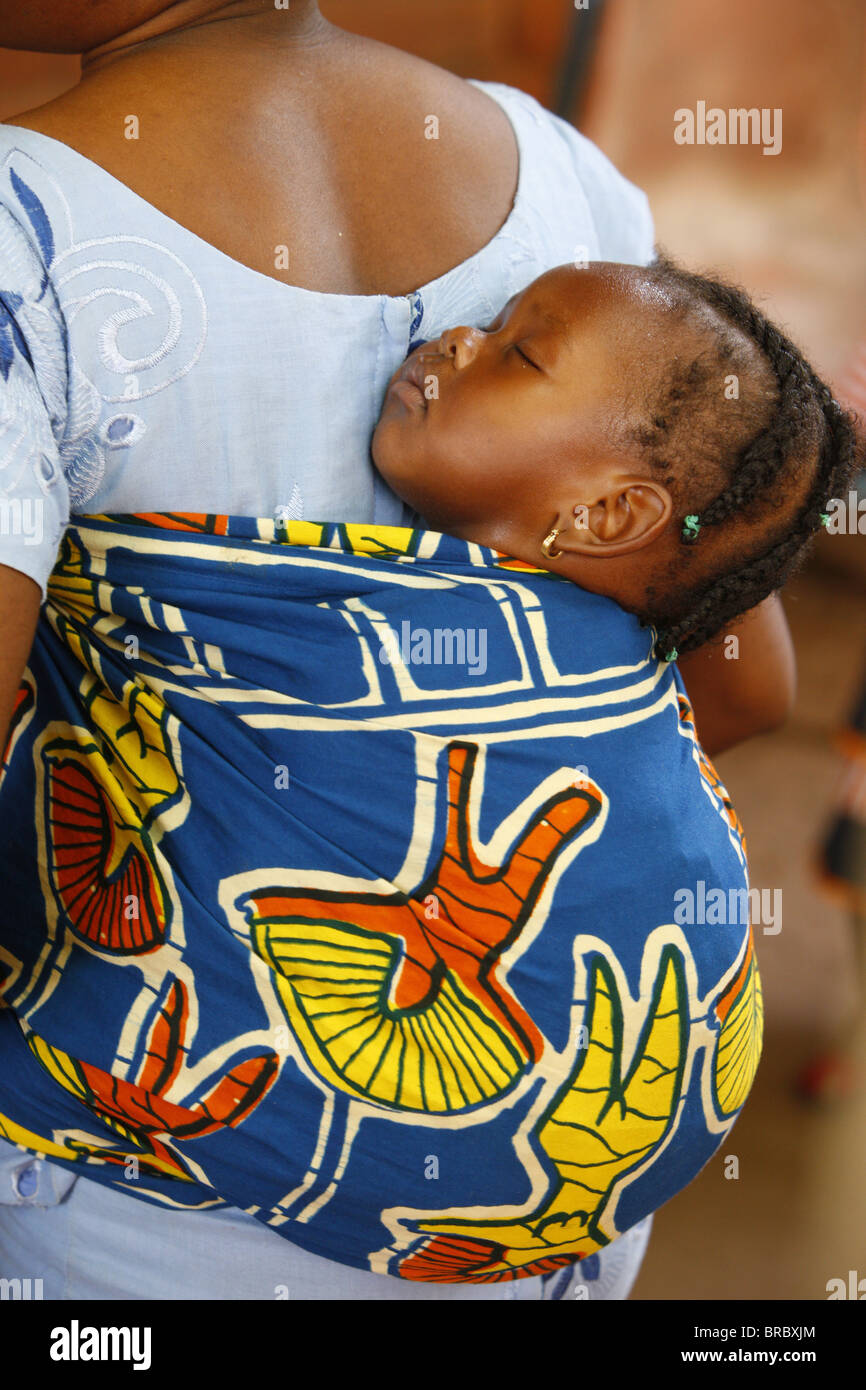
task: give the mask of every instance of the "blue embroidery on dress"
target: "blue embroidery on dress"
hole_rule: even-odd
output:
[[[15,347],[30,362],[29,353],[13,316],[13,312],[21,307],[24,298],[11,291],[0,291],[0,368],[4,381],[8,379],[9,374],[15,355]]]
[[[112,443],[122,443],[126,437],[134,430],[136,421],[130,416],[116,416],[109,423],[105,431],[106,439]]]
[[[410,297],[411,305],[414,315],[409,332],[409,342],[410,346],[415,347],[420,344],[417,342],[413,342],[413,338],[422,321],[424,313],[424,306],[422,297],[420,292],[415,292]]]
[[[54,238],[49,219],[39,198],[10,166],[10,179],[19,201],[32,225],[46,265],[50,265],[54,258],[55,251]],[[47,275],[43,281],[43,290]]]
[[[556,1279],[556,1283],[550,1295],[551,1300],[563,1300],[574,1275],[575,1269],[580,1270],[580,1264],[576,1264],[563,1271],[558,1271],[553,1274],[543,1276],[545,1285]]]

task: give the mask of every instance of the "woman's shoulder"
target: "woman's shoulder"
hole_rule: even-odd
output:
[[[59,146],[57,153],[61,158],[63,149],[73,152],[78,139],[87,143],[87,129],[90,124],[95,134],[98,129],[97,115],[88,116],[88,104],[81,101],[81,87],[74,87],[41,105],[6,117],[0,124],[0,158],[16,147],[31,151],[43,145],[40,137],[49,137]]]
[[[0,206],[15,217],[31,212],[39,195],[34,188],[34,181],[42,185],[46,179],[54,184],[66,206],[86,196],[89,190],[86,165],[70,140],[61,121],[52,116],[42,118],[40,112],[25,113],[0,123]]]
[[[228,109],[221,95],[205,85],[195,114],[167,111],[158,80],[143,88],[138,70],[130,91],[117,91],[110,69],[44,105],[11,117],[0,126],[0,163],[17,149],[49,167],[75,209],[100,196],[140,220],[148,215],[140,204],[132,208],[119,185],[240,264],[309,290],[335,294],[397,294],[431,279],[440,266],[461,262],[494,234],[507,212],[517,183],[518,152],[506,111],[469,82],[428,63],[380,46],[374,77],[359,60],[357,73],[346,55],[311,86],[306,77],[278,82],[270,66],[262,79],[262,108],[270,113],[266,123],[253,113]],[[291,246],[292,275],[273,274],[273,245]],[[335,194],[329,222],[322,226],[321,189],[329,185]],[[229,190],[245,189],[247,217],[239,220]]]
[[[558,226],[569,221],[581,226],[590,220],[596,233],[596,248],[587,248],[588,258],[646,265],[654,256],[654,224],[647,195],[621,172],[600,147],[568,121],[550,110],[530,94],[507,84],[472,79],[470,83],[500,104],[515,129],[521,156],[520,185],[523,204]]]

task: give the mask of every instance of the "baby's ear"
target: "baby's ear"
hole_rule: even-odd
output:
[[[664,485],[642,477],[619,480],[616,486],[592,503],[585,502],[574,505],[571,519],[565,524],[557,541],[558,547],[570,554],[592,555],[598,558],[622,554],[649,544],[664,530],[673,512],[672,498]]]
[[[673,502],[667,487],[661,483],[641,477],[628,482],[622,493],[621,502],[627,513],[621,529],[624,549],[638,549],[655,541],[666,529],[673,514]]]

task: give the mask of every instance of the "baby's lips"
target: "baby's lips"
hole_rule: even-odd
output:
[[[414,354],[405,360],[401,370],[403,378],[409,380],[423,392],[426,404],[439,399],[440,387],[440,374],[443,369],[449,371],[451,365],[445,356],[437,352],[427,354],[423,352]]]

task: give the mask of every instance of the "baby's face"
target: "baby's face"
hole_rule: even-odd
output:
[[[639,267],[597,262],[584,270],[565,265],[546,273],[513,298],[485,329],[455,328],[416,350],[391,378],[371,447],[376,466],[395,492],[433,528],[493,544],[508,542],[515,516],[542,537],[565,487],[574,488],[577,502],[582,480],[590,488],[598,468],[634,468],[635,458],[624,459],[616,441],[622,437],[625,407],[635,385],[641,400],[650,375],[670,356],[668,299]]]

